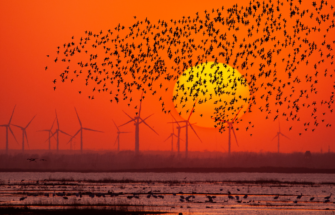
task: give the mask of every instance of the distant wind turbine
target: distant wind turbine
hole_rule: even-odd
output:
[[[56,110],[55,112],[56,116],[57,128],[56,130],[49,139],[55,135],[56,134],[58,135],[56,136],[57,142],[57,151],[59,151],[59,133],[62,133],[66,135],[71,137],[72,136],[67,133],[61,130],[60,129],[58,118]]]
[[[55,118],[50,129],[40,130],[38,131],[41,132],[48,132],[49,134],[49,138],[46,140],[49,141],[49,150],[51,150],[51,143],[52,129],[54,124],[56,120],[56,118]]]
[[[176,126],[177,130],[177,137],[176,135],[177,139],[177,143],[178,157],[180,156],[180,140],[182,140],[180,137],[180,133],[181,129],[185,127],[186,126],[180,126],[179,122],[175,119],[171,113],[170,113],[172,117],[174,120],[174,122],[168,122],[171,123],[177,123],[177,128]],[[174,134],[174,131],[173,132]]]
[[[14,125],[12,126],[15,126],[21,129],[22,131],[22,151],[24,151],[24,145],[25,139],[26,137],[28,148],[29,146],[28,139],[26,130],[36,116],[37,115],[35,115],[28,124],[24,127],[17,125],[12,124]]]
[[[172,133],[170,133],[170,134],[164,142],[165,142],[169,139],[171,138],[171,152],[173,152],[173,138],[174,136],[178,138],[178,139],[181,138],[177,136],[174,132],[174,127],[172,123]]]
[[[288,140],[289,138],[282,133],[280,127],[280,122],[278,119],[279,125],[279,130],[276,135],[272,140],[274,140],[277,136],[278,140],[278,146],[277,144],[278,150],[278,154],[280,151],[280,135],[281,135],[287,138]]]
[[[18,143],[14,134],[11,128],[10,129],[11,123],[11,122],[15,109],[16,105],[15,105],[11,116],[9,121],[8,124],[0,125],[0,127],[6,127],[6,153],[8,153],[8,148],[9,150],[8,143],[8,132],[9,130],[17,143]]]
[[[179,127],[179,122],[184,123],[186,124],[180,128],[185,128],[186,130],[186,146],[185,155],[187,159],[188,157],[188,127],[190,127],[201,142],[202,142],[202,141],[194,129],[192,125],[189,120],[190,120],[192,114],[194,110],[195,106],[197,102],[197,100],[196,100],[191,111],[189,116],[187,120],[179,121],[171,122],[173,123],[177,123]],[[179,142],[180,144],[180,141]]]
[[[121,132],[119,129],[119,128],[114,121],[113,119],[113,122],[117,129],[117,137],[114,144],[114,146],[117,141],[118,143],[118,153],[120,150],[120,134],[123,133],[131,133],[129,132]]]
[[[215,121],[220,121],[228,124],[229,128],[229,132],[228,145],[228,151],[229,155],[231,151],[231,131],[233,132],[236,142],[236,143],[238,147],[238,142],[236,136],[233,126],[234,123],[237,117],[241,110],[242,110],[243,106],[242,106],[234,118],[231,122],[225,121],[226,120],[215,119]]]
[[[143,96],[143,91],[141,97],[140,102],[140,106],[138,116],[132,117],[125,112],[123,111],[131,120],[119,126],[120,127],[125,125],[129,123],[134,121],[135,129],[135,152],[137,156],[139,153],[139,143],[140,145],[139,136],[139,126],[142,122],[143,123],[148,127],[155,133],[158,135],[159,134],[144,121],[153,115],[154,114],[152,114],[147,117],[143,119],[142,119],[140,115],[141,115],[141,107]]]
[[[72,141],[73,137],[74,139],[76,135],[80,133],[80,142],[81,152],[83,152],[83,130],[85,130],[97,132],[101,132],[104,133],[101,131],[95,130],[88,128],[82,127],[82,124],[76,109],[75,107],[75,111],[80,125],[80,129],[72,136],[68,143]]]

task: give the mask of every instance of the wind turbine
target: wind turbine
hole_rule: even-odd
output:
[[[17,143],[18,143],[14,134],[11,128],[10,129],[11,122],[15,109],[16,105],[15,105],[11,116],[9,121],[8,124],[0,125],[0,127],[6,127],[6,153],[8,153],[8,147],[9,149],[8,144],[8,132],[9,130]]]
[[[281,135],[287,138],[288,140],[289,138],[282,133],[281,132],[280,127],[280,123],[278,119],[279,125],[279,130],[276,135],[272,140],[274,140],[277,136],[278,140],[278,146],[277,144],[278,149],[278,153],[279,153],[280,145],[280,135]]]
[[[78,134],[80,133],[80,142],[81,152],[83,152],[83,130],[85,130],[97,132],[101,132],[104,133],[101,131],[95,130],[88,128],[82,127],[82,124],[76,109],[75,107],[75,111],[80,125],[80,129],[72,136],[68,143]]]
[[[119,129],[119,128],[114,121],[113,119],[113,122],[117,129],[117,137],[114,144],[114,146],[117,141],[118,143],[118,153],[120,150],[120,134],[123,133],[131,133],[129,132],[121,132]]]
[[[174,136],[178,138],[179,140],[180,137],[176,135],[175,135],[174,131],[174,127],[172,123],[172,132],[167,138],[164,142],[166,142],[170,137],[171,139],[171,152],[173,152],[173,138]],[[177,145],[179,146],[179,144]],[[177,148],[179,149],[179,147]],[[179,150],[177,151],[179,152]],[[180,132],[179,133],[180,135]]]
[[[228,145],[228,152],[230,156],[231,148],[231,131],[233,132],[236,142],[236,143],[238,147],[238,142],[236,136],[233,126],[234,123],[237,117],[241,110],[242,110],[243,106],[242,106],[234,118],[231,122],[225,121],[226,120],[215,119],[215,121],[220,121],[228,124],[229,128],[229,132]]]
[[[70,135],[65,132],[61,130],[60,130],[58,118],[56,110],[55,112],[56,116],[57,128],[56,130],[49,139],[55,135],[56,133],[57,135],[57,151],[59,151],[59,134],[60,132],[71,137],[71,135]]]
[[[38,132],[48,132],[49,134],[49,139],[48,137],[49,143],[49,150],[51,150],[51,143],[52,129],[54,124],[56,120],[56,118],[55,118],[50,129],[41,130]]]
[[[36,116],[37,115],[35,115],[28,124],[24,127],[12,124],[14,125],[12,126],[15,126],[21,129],[22,131],[22,151],[24,151],[24,144],[25,140],[24,142],[24,137],[26,138],[28,147],[29,147],[28,139],[26,130],[27,128],[31,123]]]
[[[190,120],[192,114],[194,110],[197,100],[196,101],[194,104],[189,116],[187,120],[179,121],[171,122],[173,123],[177,123],[180,128],[184,128],[186,129],[186,146],[185,155],[187,159],[188,157],[188,127],[190,127],[196,135],[201,142],[202,142],[202,141],[194,129],[192,125],[189,120]],[[180,127],[179,122],[184,123],[185,123],[185,125],[181,127]],[[179,147],[180,142],[178,137],[178,145]],[[178,135],[179,137],[179,129],[178,131]]]
[[[179,135],[176,135],[178,136],[174,135],[175,136],[177,137],[177,143],[178,157],[180,156],[180,140],[182,140],[180,137],[180,132],[183,127],[186,127],[184,126],[180,126],[179,122],[175,119],[171,113],[170,113],[175,122],[168,122],[171,123],[177,123],[177,128],[176,126],[177,130],[177,134]],[[174,130],[173,129],[173,134],[174,134]],[[173,140],[173,137],[172,138]]]
[[[149,118],[149,117],[153,115],[154,114],[152,114],[147,117],[143,119],[142,119],[140,115],[141,113],[141,107],[143,95],[143,93],[142,91],[140,102],[140,107],[139,111],[138,116],[132,117],[125,112],[123,111],[131,120],[119,126],[120,127],[125,125],[129,123],[134,121],[135,129],[135,152],[137,156],[139,153],[139,126],[142,122],[143,123],[148,127],[155,133],[158,135],[159,134],[144,121]]]

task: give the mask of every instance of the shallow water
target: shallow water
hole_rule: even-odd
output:
[[[266,214],[270,213],[281,214],[293,213],[304,214],[335,214],[335,199],[332,195],[327,203],[325,198],[335,191],[335,174],[290,174],[268,173],[65,173],[61,172],[52,173],[11,172],[9,173],[0,173],[0,206],[24,206],[44,208],[52,206],[61,208],[68,207],[125,207],[129,210],[139,210],[162,211],[174,213],[178,212],[196,214]],[[20,201],[23,196],[27,198]],[[109,179],[103,181],[100,179]]]

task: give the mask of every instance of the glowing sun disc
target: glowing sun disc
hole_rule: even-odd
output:
[[[248,104],[250,97],[249,87],[245,79],[237,70],[230,66],[222,63],[208,62],[187,69],[179,78],[174,87],[173,96],[175,108],[182,118],[186,120],[188,119],[191,111],[196,99],[198,99],[198,102],[195,106],[194,112],[190,118],[190,122],[194,123],[198,126],[205,127],[214,128],[215,123],[212,117],[219,116],[221,120],[230,121],[234,118],[241,107],[243,107],[238,116],[239,119],[248,107]]]

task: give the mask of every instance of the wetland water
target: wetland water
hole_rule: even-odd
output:
[[[191,214],[285,214],[335,214],[335,197],[331,193],[335,193],[335,174],[292,174],[270,173],[146,173],[103,173],[35,172],[1,172],[0,177],[0,207],[25,207],[33,209],[69,209],[73,208],[80,209],[106,209],[111,208],[130,211],[146,211]]]

